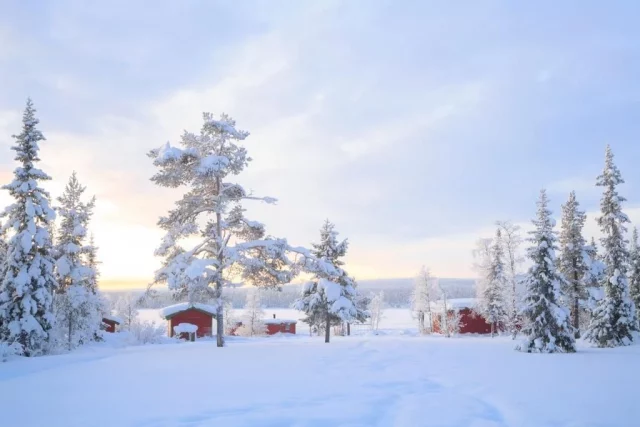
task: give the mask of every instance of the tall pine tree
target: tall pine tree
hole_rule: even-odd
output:
[[[577,339],[580,334],[580,315],[581,307],[587,298],[587,293],[584,281],[588,276],[589,266],[585,258],[586,252],[586,242],[582,234],[583,229],[586,219],[585,213],[579,209],[579,203],[576,198],[575,192],[571,192],[568,200],[562,207],[562,216],[560,238],[560,255],[558,261],[559,269],[566,280],[561,289],[565,305],[570,308],[572,325]]]
[[[598,177],[597,185],[604,188],[601,204],[601,216],[597,219],[604,237],[601,240],[603,251],[603,261],[605,265],[605,272],[603,285],[605,297],[598,302],[597,306],[593,313],[590,325],[586,335],[587,339],[599,347],[612,347],[624,345],[628,345],[633,341],[632,332],[638,329],[634,305],[629,296],[629,285],[627,275],[629,257],[624,236],[627,229],[625,224],[629,222],[628,218],[622,211],[621,205],[626,199],[618,194],[617,185],[624,183],[619,170],[614,163],[614,158],[611,148],[607,145],[604,172]]]
[[[630,295],[635,305],[636,313],[640,313],[640,249],[638,241],[638,233],[637,228],[634,227],[632,235],[630,255],[630,266],[629,277]]]
[[[507,314],[503,295],[507,287],[507,278],[505,272],[503,244],[501,230],[499,227],[496,232],[496,236],[491,249],[490,257],[491,261],[487,276],[486,282],[481,301],[480,308],[482,313],[485,318],[491,325],[491,336],[493,337],[497,332],[499,326],[505,319]]]
[[[60,338],[64,340],[69,350],[95,339],[100,329],[102,317],[102,302],[97,289],[95,265],[95,249],[92,244],[87,245],[88,224],[93,213],[95,198],[83,203],[82,198],[86,188],[80,184],[74,171],[62,196],[57,199],[59,204],[57,210],[61,218],[55,250],[57,279],[60,287],[55,296],[55,309]]]
[[[542,189],[538,203],[537,217],[533,222],[535,230],[530,232],[531,236],[529,240],[532,245],[527,252],[532,264],[526,276],[526,287],[525,306],[522,312],[525,322],[523,331],[526,338],[516,349],[527,352],[553,353],[558,352],[575,352],[575,342],[569,320],[568,310],[560,305],[560,287],[564,280],[561,274],[557,271],[555,255],[556,245],[556,237],[553,229],[554,221],[548,208],[548,201],[546,192]]]
[[[5,219],[4,230],[10,233],[0,286],[0,340],[19,345],[23,354],[27,356],[39,355],[47,351],[50,333],[54,320],[52,309],[53,292],[58,286],[53,272],[54,266],[50,228],[55,218],[55,212],[50,206],[50,195],[39,186],[39,182],[52,179],[45,173],[34,166],[38,161],[39,142],[46,139],[37,128],[39,121],[35,116],[36,110],[29,98],[22,119],[23,128],[21,134],[14,136],[15,144],[12,148],[16,153],[16,159],[21,165],[14,170],[14,179],[10,184],[3,186],[15,200],[2,214]]]
[[[330,264],[333,268],[329,271],[319,271],[314,275],[316,279],[304,285],[301,297],[293,304],[295,308],[308,314],[305,322],[320,328],[324,327],[325,335],[325,342],[330,343],[330,326],[364,317],[364,311],[356,304],[357,294],[354,280],[340,267],[344,264],[341,258],[345,256],[348,246],[347,240],[338,242],[334,224],[326,220],[321,229],[320,243],[313,244],[312,254],[316,257]]]
[[[223,288],[233,284],[232,279],[237,278],[256,286],[275,287],[290,282],[298,270],[312,271],[333,269],[330,264],[316,261],[305,248],[294,248],[288,245],[286,240],[268,237],[263,224],[246,218],[243,203],[250,200],[276,203],[275,199],[268,197],[255,197],[234,180],[251,162],[246,149],[240,144],[250,133],[236,129],[235,121],[224,113],[217,120],[209,113],[203,113],[203,125],[199,134],[184,132],[180,141],[182,148],[172,147],[169,143],[148,153],[159,172],[151,178],[158,185],[169,188],[188,187],[187,191],[167,216],[160,218],[158,225],[167,232],[155,254],[164,258],[163,267],[156,272],[155,283],[165,283],[172,291],[181,292],[191,303],[201,294],[211,294],[217,307],[217,346],[224,347]],[[288,253],[298,254],[294,260],[289,257]]]

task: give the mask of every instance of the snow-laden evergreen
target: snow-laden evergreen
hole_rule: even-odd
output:
[[[87,242],[88,224],[92,216],[95,203],[95,197],[84,203],[82,198],[86,188],[80,184],[74,171],[62,196],[57,199],[59,204],[57,209],[61,222],[57,230],[57,241],[53,251],[56,257],[56,275],[59,287],[54,297],[54,304],[59,338],[64,341],[69,350],[98,337],[102,321],[103,303],[97,288],[97,273],[95,269],[96,260],[95,247],[91,242]]]
[[[590,265],[587,256],[586,242],[582,234],[586,218],[584,211],[580,210],[575,192],[571,192],[568,200],[562,207],[562,216],[559,242],[560,246],[560,254],[558,258],[558,268],[566,280],[561,288],[564,305],[570,308],[571,322],[577,338],[580,334],[580,315],[581,309],[588,297],[585,281],[589,276]]]
[[[418,322],[418,328],[420,333],[428,333],[431,331],[432,319],[432,315],[431,311],[433,279],[431,275],[430,271],[427,267],[423,266],[414,281],[414,287],[411,294],[410,300],[411,308]]]
[[[235,121],[223,113],[218,121],[209,113],[203,113],[204,122],[199,134],[185,132],[181,138],[181,148],[167,144],[148,153],[160,171],[151,179],[158,185],[171,188],[188,187],[187,191],[168,214],[159,220],[159,226],[167,232],[155,254],[164,258],[164,266],[156,272],[155,282],[166,284],[171,290],[184,293],[191,302],[200,293],[212,290],[213,304],[217,305],[217,346],[224,346],[224,328],[222,290],[235,278],[256,286],[275,287],[290,282],[298,270],[333,272],[330,265],[315,259],[303,248],[292,248],[285,239],[268,238],[263,224],[246,218],[242,202],[249,200],[276,203],[274,198],[253,196],[232,179],[246,168],[251,160],[245,148],[238,144],[250,134],[236,129]],[[298,254],[294,260],[289,257],[288,253]]]
[[[491,251],[490,256],[491,263],[487,271],[485,286],[478,305],[479,310],[483,316],[491,326],[491,334],[492,338],[496,334],[501,323],[505,320],[507,313],[504,298],[505,289],[507,288],[507,278],[505,274],[504,257],[502,237],[501,229],[498,227]]]
[[[635,305],[636,315],[640,312],[640,247],[638,241],[638,232],[636,227],[633,228],[632,239],[630,245],[630,261],[629,278],[630,296]]]
[[[575,342],[567,308],[561,306],[560,289],[564,279],[557,269],[555,256],[556,244],[556,237],[553,228],[555,223],[548,208],[548,201],[546,192],[542,189],[538,203],[537,218],[533,222],[535,230],[530,232],[530,241],[532,245],[527,252],[532,264],[526,276],[526,293],[522,315],[524,319],[524,341],[516,348],[521,351],[546,353],[563,352],[575,352]]]
[[[321,229],[320,243],[313,244],[312,253],[315,257],[328,263],[333,267],[329,270],[316,272],[314,280],[309,282],[304,285],[301,297],[294,304],[294,308],[306,313],[307,318],[303,321],[319,329],[324,328],[326,342],[330,342],[330,326],[344,322],[349,322],[366,315],[362,308],[357,305],[357,293],[354,280],[341,268],[343,262],[340,258],[345,256],[348,246],[348,240],[338,241],[334,224],[326,220]]]
[[[622,211],[622,204],[626,199],[618,194],[617,185],[624,183],[619,170],[614,163],[614,158],[611,148],[607,145],[604,172],[598,177],[597,185],[604,188],[601,203],[601,216],[597,219],[602,232],[603,261],[605,265],[605,272],[603,284],[604,292],[604,298],[600,300],[593,314],[586,338],[598,347],[612,347],[630,344],[633,339],[632,332],[638,329],[635,308],[629,294],[629,284],[627,276],[629,257],[626,240],[624,238],[627,228],[625,224],[629,222],[628,218]]]
[[[22,353],[28,356],[35,356],[47,351],[54,318],[52,310],[53,292],[58,286],[54,274],[54,263],[50,227],[55,218],[55,212],[50,206],[50,196],[38,183],[52,178],[34,165],[41,160],[38,158],[39,142],[45,140],[44,136],[37,128],[39,121],[36,117],[32,101],[28,99],[22,120],[22,133],[14,136],[15,145],[11,147],[16,153],[15,159],[21,164],[14,170],[14,180],[9,184],[2,187],[14,198],[14,203],[7,207],[3,213],[4,223],[3,232],[7,232],[9,236],[0,285],[0,341],[19,345]]]

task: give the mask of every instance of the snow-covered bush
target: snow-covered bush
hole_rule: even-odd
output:
[[[154,322],[146,321],[136,321],[131,324],[129,329],[130,335],[133,339],[132,343],[139,344],[157,344],[167,340],[166,331],[164,327]]]
[[[22,347],[16,342],[12,343],[4,342],[0,342],[0,361],[5,362],[9,358],[13,356],[18,356],[22,355]]]

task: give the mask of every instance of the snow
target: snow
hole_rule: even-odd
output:
[[[458,310],[466,308],[472,308],[476,307],[476,298],[455,298],[453,299],[447,299],[446,303],[448,308],[449,309]],[[437,310],[442,310],[444,302],[443,300],[438,300],[432,303],[432,309]]]
[[[197,332],[198,328],[198,326],[193,324],[187,323],[181,323],[177,325],[173,327],[173,329],[176,334],[187,333],[193,333]]]
[[[282,319],[276,318],[277,319],[269,318],[267,319],[262,320],[262,323],[267,324],[293,324],[297,323],[297,320],[286,319]]]
[[[122,318],[118,316],[112,315],[103,315],[102,318],[106,320],[115,322],[119,324],[123,324],[124,322]]]
[[[447,338],[391,334],[385,335],[332,338],[332,344],[324,344],[322,337],[297,336],[258,338],[229,338],[226,349],[217,349],[213,340],[201,340],[194,343],[119,347],[117,340],[121,334],[108,334],[107,342],[64,355],[26,359],[21,358],[0,364],[0,409],[4,426],[175,426],[375,426],[524,427],[557,426],[623,427],[634,425],[640,414],[634,392],[640,378],[640,370],[635,369],[640,353],[640,346],[609,349],[578,348],[579,352],[571,355],[536,355],[514,352],[512,339],[486,337]],[[24,395],[38,404],[38,410],[24,411]],[[224,369],[204,369],[214,357]],[[480,369],[488,363],[499,369]],[[212,395],[212,383],[220,392]]]
[[[168,306],[159,311],[160,315],[164,318],[166,318],[186,310],[190,308],[194,308],[203,311],[212,315],[215,315],[217,312],[217,307],[210,305],[199,303],[188,303],[179,303],[174,305]]]

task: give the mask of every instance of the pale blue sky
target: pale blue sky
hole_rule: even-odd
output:
[[[149,279],[156,262],[151,255],[160,235],[154,224],[177,196],[152,186],[148,179],[154,171],[144,153],[168,140],[175,141],[183,128],[198,130],[202,111],[226,112],[253,135],[246,142],[255,161],[240,181],[257,192],[281,199],[277,207],[252,206],[249,211],[272,232],[302,246],[315,239],[322,220],[328,216],[352,243],[348,267],[359,278],[412,276],[423,263],[447,277],[469,277],[473,240],[491,232],[492,221],[505,218],[523,224],[533,215],[538,189],[548,187],[556,211],[573,187],[589,212],[597,209],[598,191],[592,186],[602,166],[605,143],[610,142],[627,183],[621,192],[629,198],[630,213],[639,204],[640,168],[640,31],[637,27],[638,2],[557,2],[301,1],[218,1],[0,2],[0,162],[4,181],[13,167],[8,146],[27,95],[32,96],[40,113],[42,128],[49,140],[43,146],[44,167],[56,180],[51,191],[58,191],[74,167],[100,200],[95,226],[107,279]],[[118,248],[126,240],[128,252]]]

